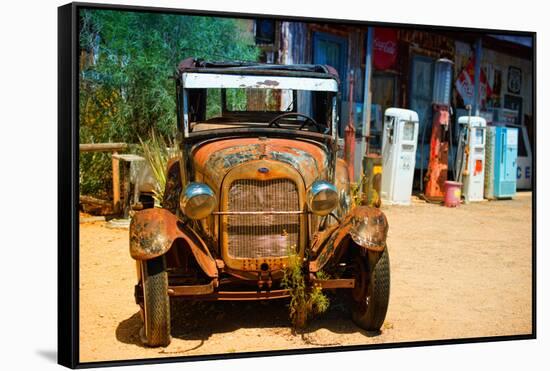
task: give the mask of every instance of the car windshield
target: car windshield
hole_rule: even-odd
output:
[[[289,84],[284,85],[285,81],[279,85],[279,80],[262,79],[263,83],[273,84],[276,88],[252,86],[234,87],[238,83],[228,84],[222,81],[216,83],[224,87],[192,87],[186,89],[188,101],[189,125],[190,132],[245,127],[278,128],[311,131],[326,134],[330,133],[332,119],[333,99],[336,94],[334,90],[335,82],[329,79],[310,79],[321,83],[312,82],[303,77],[300,88],[307,87],[313,90],[299,89]]]

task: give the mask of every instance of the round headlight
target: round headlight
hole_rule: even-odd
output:
[[[328,182],[324,181],[315,181],[308,190],[307,200],[309,208],[314,213],[318,215],[323,216],[327,215],[338,206],[338,195],[336,187],[332,184]]]
[[[180,208],[185,215],[192,219],[203,219],[212,213],[216,206],[216,198],[212,189],[207,185],[203,183],[190,183],[185,189],[180,198]]]

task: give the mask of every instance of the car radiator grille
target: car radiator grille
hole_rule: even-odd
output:
[[[228,252],[232,258],[251,258],[280,257],[288,255],[289,248],[297,248],[299,241],[300,218],[299,214],[261,214],[247,215],[231,214],[227,216]],[[300,211],[298,191],[295,183],[288,179],[262,180],[235,180],[229,188],[228,203],[228,212]]]

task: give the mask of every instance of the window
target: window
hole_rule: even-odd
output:
[[[403,141],[413,141],[414,139],[415,122],[407,121],[404,123],[403,130]]]
[[[256,19],[256,32],[255,39],[257,44],[275,44],[275,20],[267,19]]]
[[[391,107],[395,107],[397,79],[396,75],[392,74],[388,74],[374,73],[372,77],[372,104],[377,104],[381,106],[382,112]]]

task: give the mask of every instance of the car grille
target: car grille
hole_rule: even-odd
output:
[[[231,214],[227,216],[228,252],[232,258],[259,258],[288,256],[289,248],[298,248],[300,222],[300,216],[296,214],[268,214],[240,215]],[[228,212],[300,211],[298,191],[295,183],[288,179],[262,180],[235,180],[229,188],[228,203]]]

